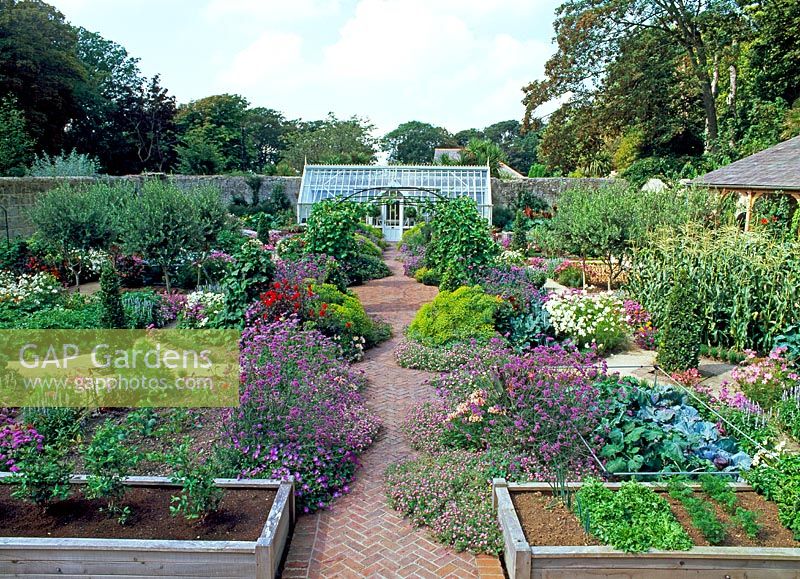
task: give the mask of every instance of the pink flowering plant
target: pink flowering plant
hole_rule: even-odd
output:
[[[670,375],[672,379],[681,384],[688,387],[692,387],[702,382],[703,378],[698,369],[696,368],[691,368],[681,372],[675,372]]]
[[[657,331],[653,324],[652,317],[650,313],[636,300],[626,299],[623,302],[625,320],[632,332],[634,342],[643,349],[648,350],[655,350],[657,343]]]
[[[554,344],[538,347],[522,355],[516,354],[498,339],[480,356],[474,357],[456,370],[431,382],[438,396],[412,410],[402,428],[414,448],[423,453],[419,458],[391,467],[387,472],[389,502],[418,525],[425,525],[438,540],[469,551],[495,553],[501,550],[500,534],[491,511],[491,478],[501,476],[514,480],[552,480],[556,471],[564,472],[573,481],[598,470],[581,438],[593,444],[599,441],[595,434],[604,413],[602,400],[593,382],[605,371],[593,352],[583,354],[573,347]]]
[[[800,373],[795,362],[786,357],[786,347],[776,347],[765,357],[758,357],[754,351],[746,351],[747,357],[744,362],[731,373],[735,386],[761,407],[773,412],[779,425],[796,439],[800,439]]]
[[[371,445],[379,429],[379,421],[366,407],[360,391],[365,379],[347,365],[333,341],[316,330],[304,330],[296,316],[276,322],[263,318],[263,305],[254,305],[248,315],[248,324],[242,335],[240,407],[231,410],[224,422],[225,439],[224,454],[241,476],[285,479],[294,476],[298,500],[306,512],[326,507],[337,497],[347,492],[358,465],[358,455]]]
[[[386,473],[389,503],[392,507],[408,516],[414,525],[427,527],[435,539],[446,544],[450,544],[458,551],[466,550],[475,553],[499,553],[502,549],[502,538],[493,513],[491,498],[491,477],[507,475],[503,459],[498,460],[487,454],[477,454],[464,451],[449,451],[440,454],[424,456],[389,468]]]
[[[755,351],[746,350],[747,358],[743,363],[732,371],[731,376],[739,388],[751,399],[759,403],[762,407],[769,408],[781,401],[784,391],[798,385],[800,378],[797,368],[794,363],[785,357],[786,348],[775,348],[765,357],[758,357]]]
[[[745,394],[730,385],[723,383],[718,393],[703,383],[693,385],[693,391],[705,404],[697,407],[704,411],[705,407],[714,411],[705,413],[704,418],[716,422],[716,426],[721,435],[735,437],[743,450],[752,455],[764,447],[771,447],[777,438],[778,433],[768,413],[756,402],[748,398]]]
[[[507,350],[497,349],[491,358],[469,363],[434,382],[439,396],[447,410],[444,422],[438,431],[442,447],[473,450],[492,449],[512,450],[539,464],[545,477],[551,465],[567,465],[572,472],[591,472],[594,467],[582,438],[590,443],[605,413],[603,402],[594,383],[604,372],[604,367],[593,351],[582,353],[570,345],[551,344],[537,347],[522,355],[516,355]],[[432,437],[437,430],[430,430]]]
[[[160,296],[159,318],[162,325],[176,321],[187,305],[187,295],[172,291],[168,292],[164,291]]]

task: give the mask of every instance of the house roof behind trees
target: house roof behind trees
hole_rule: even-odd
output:
[[[723,189],[755,190],[790,191],[800,191],[800,135],[774,146],[734,162],[721,168],[696,178],[692,183]]]

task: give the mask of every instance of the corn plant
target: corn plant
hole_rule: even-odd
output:
[[[695,291],[693,302],[698,305],[702,342],[708,345],[769,351],[776,337],[797,320],[800,309],[800,244],[775,240],[758,233],[744,233],[734,228],[726,227],[710,231],[690,224],[678,233],[654,235],[646,245],[636,252],[628,286],[629,292],[653,314],[656,327],[664,326],[671,283],[677,271],[685,270]]]

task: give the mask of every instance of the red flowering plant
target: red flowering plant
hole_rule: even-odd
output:
[[[309,304],[315,295],[311,285],[304,287],[297,283],[291,283],[286,280],[273,282],[271,288],[260,295],[260,301],[263,307],[262,315],[265,320],[272,321],[283,319],[291,315],[295,315],[304,320],[313,317],[312,310]]]
[[[24,272],[33,274],[42,272],[50,274],[58,280],[62,282],[62,272],[54,265],[45,263],[42,259],[36,256],[30,256],[26,261],[24,267]]]

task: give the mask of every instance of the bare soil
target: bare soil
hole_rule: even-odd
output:
[[[531,546],[573,546],[600,545],[595,539],[587,535],[577,517],[562,504],[555,501],[549,494],[538,492],[512,492],[511,496],[527,540]],[[748,538],[743,531],[721,507],[712,502],[715,507],[718,517],[727,527],[726,537],[721,546],[758,547],[785,547],[796,548],[800,547],[800,542],[794,540],[792,533],[780,524],[776,505],[753,492],[737,492],[738,506],[758,514],[758,523],[763,527],[755,539]],[[692,525],[688,514],[679,502],[664,494],[674,514],[698,547],[710,545]]]
[[[154,540],[228,540],[255,541],[260,536],[276,494],[274,490],[227,489],[218,511],[211,514],[202,522],[188,521],[181,515],[173,517],[169,510],[171,497],[177,494],[178,488],[154,487],[131,487],[121,503],[130,507],[132,513],[125,525],[120,525],[114,517],[99,511],[106,504],[99,500],[87,500],[81,497],[79,488],[73,497],[52,506],[46,510],[12,498],[10,485],[0,485],[0,536],[9,537],[149,539]]]
[[[598,541],[584,531],[583,527],[575,515],[562,503],[549,494],[538,492],[512,492],[511,497],[529,544],[533,546],[559,546],[563,545],[578,546],[601,545]]]

